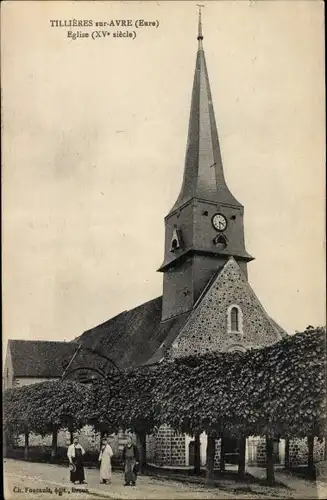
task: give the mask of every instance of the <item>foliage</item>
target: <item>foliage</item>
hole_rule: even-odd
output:
[[[141,432],[150,432],[159,421],[158,414],[153,398],[153,390],[157,382],[157,370],[151,367],[145,367],[135,370],[131,370],[123,372],[110,373],[109,381],[105,379],[94,384],[94,399],[96,403],[95,413],[96,417],[96,427],[102,430],[107,430],[111,432],[116,432],[120,429],[128,429]]]
[[[201,356],[191,356],[122,372],[111,372],[106,379],[95,381],[91,387],[74,382],[46,382],[5,392],[4,411],[6,426],[21,430],[25,427],[38,432],[48,432],[54,424],[58,426],[74,425],[80,427],[88,421],[98,429],[115,432],[120,428],[149,433],[155,428],[165,423],[182,432],[194,433],[204,431],[226,432],[236,435],[299,436],[313,435],[322,437],[325,431],[326,369],[325,328],[309,328],[304,332],[288,337],[273,345],[262,349],[252,349],[243,354],[235,353],[211,353]]]
[[[161,421],[171,424],[178,429],[192,431],[214,429],[218,432],[227,431],[232,434],[283,436],[303,436],[311,434],[321,437],[325,432],[326,368],[325,329],[319,328],[286,338],[279,342],[263,349],[253,349],[242,355],[235,353],[213,353],[198,357],[182,358],[166,371],[161,370],[159,376],[163,377],[158,395],[161,402]]]
[[[71,381],[58,382],[56,381],[49,381],[38,384],[9,389],[4,394],[4,425],[9,431],[13,429],[17,431],[21,432],[25,429],[42,434],[46,434],[51,432],[54,426],[61,427],[68,427],[72,429],[82,427],[89,419],[94,407],[93,392],[90,387]]]

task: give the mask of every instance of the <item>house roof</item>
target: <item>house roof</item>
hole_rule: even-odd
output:
[[[153,362],[158,361],[163,355],[162,351],[167,343],[171,344],[178,334],[190,313],[182,314],[165,322],[161,323],[162,305],[162,297],[158,297],[126,312],[125,311],[104,323],[85,332],[78,338],[78,342],[90,349],[95,349],[108,357],[120,368],[130,368],[147,363],[157,354]],[[78,355],[80,362],[90,362],[91,357],[82,353]],[[76,356],[76,364],[78,360]]]
[[[76,344],[71,342],[43,341],[19,340],[8,340],[8,347],[10,352],[13,368],[13,377],[50,378],[60,377],[64,370],[65,364],[72,356],[76,349]]]

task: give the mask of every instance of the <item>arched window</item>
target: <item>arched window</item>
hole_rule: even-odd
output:
[[[232,307],[230,314],[231,318],[231,330],[237,332],[239,331],[239,312],[237,308],[236,307]]]
[[[228,308],[227,313],[227,327],[228,333],[243,333],[243,317],[241,308],[237,305],[233,304]]]

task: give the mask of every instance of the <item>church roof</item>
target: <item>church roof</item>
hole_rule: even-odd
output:
[[[160,362],[185,327],[187,330],[187,322],[192,320],[192,316],[210,289],[220,278],[226,265],[213,276],[192,310],[188,312],[175,317],[167,321],[161,322],[162,302],[162,297],[158,297],[135,308],[124,312],[101,324],[85,332],[76,340],[89,349],[93,349],[107,356],[121,369],[156,363]],[[96,355],[80,353],[73,367],[85,365],[94,366],[102,360],[96,359]],[[267,320],[271,322],[273,330],[277,330],[282,338],[288,335],[278,324],[267,315]]]
[[[161,323],[162,305],[162,297],[158,297],[130,310],[125,311],[104,323],[85,332],[77,339],[79,343],[90,349],[94,349],[106,355],[120,368],[130,368],[148,363],[152,357],[154,363],[160,359],[167,343],[171,344],[177,336],[190,313],[182,314],[165,322]],[[87,360],[81,353],[82,359]],[[87,359],[91,360],[90,355]]]
[[[63,363],[72,356],[76,348],[75,344],[71,342],[45,341],[21,340],[8,340],[8,349],[10,352],[13,368],[13,373],[14,377],[46,378],[54,378],[61,377],[64,369]]]
[[[204,199],[208,201],[231,204],[241,206],[229,190],[225,181],[221,154],[208,74],[202,42],[203,38],[200,11],[199,16],[198,47],[192,93],[187,145],[185,160],[183,183],[179,196],[171,211],[172,212],[179,208],[192,198]]]

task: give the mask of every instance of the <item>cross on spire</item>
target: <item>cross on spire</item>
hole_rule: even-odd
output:
[[[203,38],[202,27],[201,10],[201,9],[205,7],[204,5],[198,4],[197,5],[199,9],[198,24],[198,34],[197,39],[199,43],[199,49],[202,49],[202,42]]]

